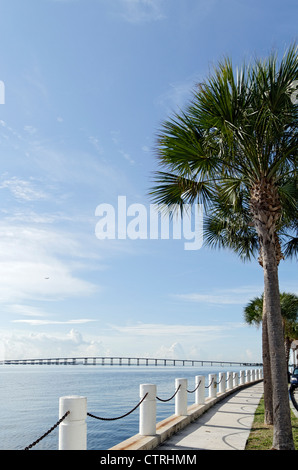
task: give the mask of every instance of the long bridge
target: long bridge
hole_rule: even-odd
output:
[[[184,359],[153,358],[135,357],[122,357],[92,356],[84,356],[82,357],[66,357],[44,358],[18,359],[4,359],[0,361],[0,365],[89,365],[128,366],[148,366],[152,365],[157,366],[202,366],[206,365],[213,366],[233,366],[235,365],[251,367],[263,365],[260,363],[237,362],[231,361],[213,361],[209,360],[207,361]]]

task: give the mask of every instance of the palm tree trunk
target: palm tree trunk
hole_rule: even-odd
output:
[[[265,296],[263,296],[263,305],[262,328],[262,343],[263,365],[263,374],[264,378],[263,382],[264,390],[264,406],[265,410],[264,417],[264,424],[269,425],[273,425],[273,405],[272,388],[271,369],[269,347],[268,333],[267,322],[267,318],[266,303]]]
[[[251,199],[250,203],[255,227],[258,235],[260,247],[260,263],[263,267],[264,279],[264,296],[267,321],[266,321],[268,336],[272,385],[273,413],[273,424],[274,428],[273,439],[273,448],[280,450],[294,450],[289,400],[288,393],[288,384],[282,318],[281,314],[280,297],[278,275],[278,265],[283,256],[281,252],[279,241],[276,232],[276,226],[280,218],[280,209],[281,209],[278,192],[274,182],[263,177],[251,189]]]
[[[261,237],[263,241],[262,247],[264,279],[264,296],[266,299],[266,304],[268,335],[270,355],[271,371],[273,394],[273,419],[274,425],[273,448],[280,450],[294,450],[288,393],[287,373],[283,333],[282,323],[282,319],[280,311],[280,300],[277,263],[275,253],[275,244],[270,239],[263,225],[263,233]]]

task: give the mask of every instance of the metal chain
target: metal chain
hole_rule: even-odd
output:
[[[195,389],[190,391],[191,390],[187,390],[188,393],[194,393],[199,387],[201,383],[201,379]]]
[[[205,388],[209,388],[212,384],[214,380],[214,379],[213,377],[209,385],[207,386],[205,386]]]
[[[220,381],[215,383],[217,384],[218,385],[222,382],[223,378],[223,376],[222,374]]]
[[[70,411],[67,411],[57,422],[54,426],[53,426],[45,433],[38,439],[24,449],[24,450],[28,450],[30,449],[38,443],[45,437],[49,434],[70,414]]]
[[[125,414],[121,416],[113,418],[105,418],[96,416],[90,413],[87,413],[87,416],[97,419],[106,421],[110,421],[117,420],[123,418],[127,416],[137,409],[145,399],[147,397],[148,393],[149,392],[147,392],[139,403],[131,410]]]
[[[175,396],[179,390],[181,386],[181,384],[180,384],[174,394],[168,399],[162,399],[158,397],[156,397],[156,399],[162,402],[167,402],[171,400],[171,399],[175,397]]]

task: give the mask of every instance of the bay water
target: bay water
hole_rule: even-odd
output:
[[[119,417],[133,409],[140,402],[139,385],[149,383],[157,385],[157,396],[163,399],[169,399],[175,392],[175,378],[188,378],[188,390],[195,390],[195,375],[206,375],[205,387],[209,383],[208,374],[230,371],[239,372],[240,368],[213,367],[175,366],[133,366],[69,365],[0,365],[0,450],[22,450],[37,440],[59,420],[59,397],[70,395],[78,395],[87,397],[87,412],[97,416],[109,419],[107,420],[98,420],[92,417],[87,416],[87,450],[105,450],[138,433],[139,421],[139,408],[127,416],[117,420],[111,420],[111,418]],[[58,450],[58,427],[30,449],[32,450]],[[167,402],[157,401],[157,423],[174,413],[175,398]],[[194,403],[195,393],[188,393],[188,405]],[[206,388],[206,397],[209,389]]]

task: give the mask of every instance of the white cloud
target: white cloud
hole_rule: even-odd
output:
[[[156,352],[156,357],[159,358],[163,358],[168,359],[166,358],[173,359],[184,359],[186,356],[184,349],[180,343],[176,342],[169,347],[162,345]]]
[[[37,132],[37,128],[33,127],[35,126],[30,125],[26,125],[25,127],[24,125],[24,130],[28,133],[32,135],[36,133]]]
[[[27,201],[34,201],[47,198],[46,194],[41,190],[34,185],[32,181],[25,180],[17,177],[12,177],[12,178],[4,180],[0,185],[1,190],[6,188],[10,190],[11,192],[17,199]]]
[[[121,138],[120,133],[121,132],[113,130],[109,133],[111,134],[112,141],[115,146],[116,147],[119,154],[131,164],[133,164],[135,163],[133,159],[131,157],[129,153],[122,148]]]
[[[9,312],[12,312],[20,315],[34,317],[44,317],[46,313],[42,311],[38,308],[33,306],[18,304],[12,304],[7,307],[7,308]]]
[[[76,319],[64,321],[52,320],[48,320],[28,319],[23,319],[19,320],[13,320],[12,323],[24,323],[36,326],[54,325],[83,324],[95,321],[97,320],[89,319]]]
[[[156,100],[156,104],[160,106],[165,110],[167,114],[177,110],[177,108],[182,108],[185,104],[190,98],[192,94],[192,90],[195,90],[195,85],[198,80],[197,76],[186,77],[183,81],[171,83],[170,82],[168,90],[159,96]]]
[[[107,352],[101,340],[84,338],[81,333],[73,329],[67,333],[30,333],[22,332],[0,333],[0,359],[10,359],[38,358],[67,357],[98,356],[105,355]]]
[[[164,14],[162,10],[162,0],[119,0],[119,4],[121,8],[121,16],[127,21],[133,23],[142,23],[146,22],[159,21],[165,18]]]
[[[0,303],[19,304],[29,299],[50,300],[57,300],[75,296],[90,295],[98,288],[74,275],[75,258],[82,256],[82,249],[78,242],[66,235],[52,229],[43,229],[30,226],[21,226],[3,223],[0,229]]]
[[[219,290],[207,294],[205,293],[174,294],[173,297],[178,300],[192,302],[212,304],[221,305],[241,305],[250,301],[253,297],[262,295],[263,286],[244,286],[239,288],[231,289]]]
[[[109,346],[112,355],[131,355],[135,357],[148,357],[189,359],[206,360],[210,359],[217,360],[230,360],[234,355],[235,343],[239,341],[239,338],[243,338],[252,331],[245,323],[228,322],[200,325],[193,324],[189,325],[179,324],[149,323],[140,323],[122,326],[116,325],[110,326],[111,330],[102,331],[104,343]],[[244,339],[242,343],[250,345],[250,340]],[[228,342],[228,346],[223,348],[223,344]]]
[[[135,325],[121,326],[111,325],[111,328],[118,332],[126,335],[137,336],[146,336],[155,338],[159,336],[168,337],[185,336],[203,335],[206,339],[208,334],[214,335],[215,334],[235,327],[239,327],[239,324],[233,324],[227,323],[223,325],[192,325],[176,324],[172,325],[168,324],[154,324],[138,323]]]
[[[130,164],[134,164],[135,163],[133,159],[131,158],[130,154],[126,152],[123,150],[119,150],[119,152]]]
[[[93,136],[89,136],[88,140],[96,150],[99,155],[102,155],[104,152],[102,147],[98,138]]]
[[[196,325],[172,324],[159,324],[139,323],[132,325],[124,326],[112,325],[111,330],[110,337],[106,336],[106,343],[110,345],[112,351],[116,350],[118,354],[123,354],[123,350],[130,349],[132,343],[136,355],[140,355],[145,357],[178,358],[190,359],[201,358],[200,352],[203,346],[213,351],[218,342],[227,337],[235,337],[244,326],[242,323],[232,323],[227,322],[223,324]],[[118,341],[122,350],[118,352],[116,341]],[[113,337],[112,333],[113,331],[117,334]]]
[[[84,322],[89,322],[89,319],[83,319],[64,321],[52,321],[36,319],[35,327],[39,327],[38,333],[29,333],[25,331],[18,330],[7,332],[0,331],[0,356],[8,359],[60,357],[114,356],[188,359],[207,360],[230,360],[234,358],[235,342],[239,341],[240,328],[243,330],[244,324],[228,323],[216,326],[210,325],[205,326],[189,325],[140,324],[123,327],[119,326],[104,328],[98,323],[94,322],[91,335],[73,329],[68,333],[39,331],[50,324],[60,329],[61,325],[76,324],[76,328],[83,327]],[[239,360],[248,359],[249,353],[252,360],[258,361],[259,351],[255,353],[251,349],[250,339],[246,339],[243,343],[244,350],[249,349]],[[20,322],[13,322],[15,326],[27,325]],[[228,345],[223,348],[227,341],[229,337]]]

